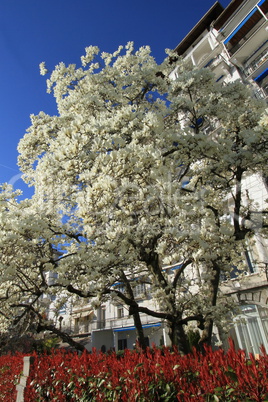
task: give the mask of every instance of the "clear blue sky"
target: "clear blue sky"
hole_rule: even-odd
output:
[[[1,56],[0,115],[0,183],[7,182],[14,184],[14,188],[22,188],[26,196],[30,195],[19,176],[19,170],[17,166],[17,145],[30,123],[29,114],[37,114],[41,110],[49,114],[56,114],[56,109],[53,96],[46,93],[46,77],[40,76],[39,71],[39,63],[45,61],[50,70],[61,61],[67,64],[74,63],[80,66],[80,56],[84,54],[84,47],[91,45],[98,45],[102,51],[115,51],[119,45],[123,45],[130,41],[134,41],[136,47],[144,45],[149,45],[155,58],[160,63],[165,56],[165,48],[174,48],[214,3],[214,0],[194,0],[190,1],[174,0],[137,0],[132,2],[125,0],[45,0],[0,0],[0,52]],[[225,0],[219,1],[224,7],[231,1]]]

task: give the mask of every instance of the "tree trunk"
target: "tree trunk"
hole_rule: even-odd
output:
[[[134,296],[133,290],[127,277],[124,271],[121,271],[121,279],[124,284],[126,288],[129,299],[127,304],[129,305],[129,315],[133,315],[134,323],[138,337],[138,342],[141,349],[145,351],[147,346],[141,321],[140,317],[139,308]],[[127,299],[125,294],[120,292],[118,292],[118,296],[125,302],[127,302]]]
[[[170,327],[170,336],[172,344],[172,346],[177,346],[179,351],[184,355],[190,353],[190,347],[189,342],[184,329],[184,326],[175,321],[173,321]]]
[[[146,341],[141,321],[139,312],[138,311],[134,311],[133,314],[134,323],[138,337],[138,341],[139,345],[143,351],[145,351],[147,347]]]
[[[220,274],[221,270],[219,265],[217,261],[213,261],[213,272],[214,276],[210,283],[211,289],[211,297],[209,302],[210,302],[213,307],[217,305],[217,299],[219,286],[220,278]],[[213,320],[212,318],[208,318],[204,323],[204,327],[201,338],[199,342],[200,347],[203,352],[204,352],[204,345],[211,346],[212,333],[213,329]]]
[[[200,347],[200,349],[204,354],[205,350],[204,346],[211,346],[211,342],[213,326],[213,320],[211,319],[209,319],[205,322],[203,332],[202,330],[202,335],[198,343]]]

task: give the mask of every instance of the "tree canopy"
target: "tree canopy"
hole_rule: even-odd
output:
[[[16,196],[3,186],[1,196],[1,293],[2,315],[8,324],[14,309],[18,321],[29,314],[44,328],[46,307],[42,301],[43,295],[56,295],[60,302],[69,294],[91,300],[94,305],[108,299],[118,299],[128,307],[142,341],[141,312],[167,321],[171,331],[172,343],[178,343],[182,351],[188,352],[184,326],[189,322],[196,323],[202,332],[202,341],[210,342],[213,322],[220,324],[222,317],[230,307],[227,299],[218,304],[220,279],[222,274],[229,275],[234,268],[244,270],[245,264],[242,255],[246,241],[260,226],[255,211],[261,212],[254,203],[254,199],[243,186],[245,178],[253,174],[267,175],[267,117],[264,104],[254,99],[249,88],[239,82],[220,84],[208,69],[198,69],[169,53],[163,63],[157,64],[147,46],[135,51],[133,44],[129,43],[112,54],[102,53],[95,47],[89,47],[81,59],[82,67],[60,63],[54,70],[47,81],[48,91],[54,94],[58,109],[57,116],[49,116],[43,112],[31,117],[31,125],[19,144],[19,163],[25,181],[36,188],[32,199],[17,203]],[[134,289],[139,282],[148,285],[153,298],[158,306],[154,309],[139,304],[134,295]],[[56,279],[50,283],[46,272],[54,272]],[[41,63],[41,73],[48,73],[45,64]],[[124,291],[116,287],[118,283],[124,283]],[[178,266],[171,273],[170,266]]]

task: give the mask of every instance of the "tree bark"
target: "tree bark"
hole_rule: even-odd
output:
[[[190,347],[187,336],[186,335],[183,324],[179,323],[175,320],[171,323],[170,330],[170,336],[172,344],[172,346],[177,346],[179,351],[183,354],[185,355],[190,353]]]
[[[217,306],[218,288],[219,290],[220,274],[221,270],[219,265],[217,261],[213,261],[213,274],[214,274],[213,278],[210,283],[211,289],[211,298],[210,302],[212,307]],[[204,351],[204,345],[212,346],[211,345],[212,333],[213,329],[213,325],[214,323],[212,318],[207,318],[204,324],[204,328],[199,343],[201,350]]]
[[[147,347],[146,340],[144,335],[144,331],[142,325],[139,312],[138,313],[138,310],[133,312],[134,326],[135,324],[137,334],[138,336],[138,341],[139,345],[143,351],[145,351]]]
[[[138,341],[141,348],[145,351],[147,346],[146,343],[143,329],[142,324],[140,317],[139,307],[135,299],[133,291],[129,281],[126,276],[124,272],[123,271],[121,272],[122,276],[122,281],[124,282],[130,301],[129,315],[133,315],[134,323],[138,337]],[[125,298],[125,294],[121,294],[121,297]]]

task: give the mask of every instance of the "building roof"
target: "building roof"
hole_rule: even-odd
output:
[[[209,29],[213,21],[213,25],[216,30],[219,30],[234,13],[238,8],[245,0],[232,0],[225,9],[217,0],[214,4],[192,29],[177,46],[174,51],[179,55],[182,55],[194,42],[202,33],[204,30]]]
[[[209,29],[212,22],[218,19],[218,17],[222,14],[224,9],[222,5],[217,1],[214,4],[207,12],[192,29],[177,46],[174,50],[178,55],[182,55],[194,42],[202,33],[205,29]],[[237,1],[241,1],[239,0],[234,0]]]
[[[219,16],[216,20],[214,24],[214,28],[217,30],[219,30],[233,14],[237,9],[244,1],[245,0],[232,0],[229,4]]]

